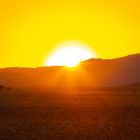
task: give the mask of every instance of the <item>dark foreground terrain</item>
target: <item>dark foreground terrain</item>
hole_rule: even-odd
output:
[[[45,92],[15,91],[0,92],[0,140],[64,140],[122,140],[140,140],[140,92],[120,92],[118,93],[114,91],[110,92],[87,92],[79,92],[71,93],[66,91],[61,94]]]

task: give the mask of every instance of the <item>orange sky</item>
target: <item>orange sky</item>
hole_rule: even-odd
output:
[[[119,0],[115,1],[107,0],[100,0],[96,1],[92,0],[25,0],[21,1],[17,0],[1,0],[0,3],[0,67],[16,67],[14,66],[23,67],[23,66],[32,67],[43,66],[44,59],[50,54],[52,50],[62,43],[68,41],[79,41],[91,47],[97,53],[100,58],[114,58],[130,54],[136,53],[140,53],[140,0]]]

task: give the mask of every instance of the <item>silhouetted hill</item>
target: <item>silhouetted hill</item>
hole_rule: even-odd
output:
[[[93,59],[88,60],[84,62],[83,63],[83,67],[85,67],[87,71],[89,71],[92,76],[92,78],[94,78],[101,83],[103,83],[103,86],[116,86],[129,84],[134,83],[139,83],[140,81],[140,73],[139,75],[140,69],[140,54],[134,54],[136,55],[131,55],[124,57],[109,60],[105,60],[97,59],[99,60]]]
[[[52,67],[30,68],[8,68],[0,69],[0,85],[6,85],[14,87],[24,87],[22,88],[29,87],[35,88],[38,87],[46,87],[44,88],[51,87],[91,87],[116,86],[127,85],[133,83],[140,83],[140,54],[134,54],[136,55],[125,56],[127,57],[118,58],[110,60],[95,59],[91,59],[83,62],[81,62],[81,64],[78,68],[69,70],[67,68],[58,66]]]

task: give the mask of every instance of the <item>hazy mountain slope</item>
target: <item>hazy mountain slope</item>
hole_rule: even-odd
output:
[[[92,59],[87,61],[83,63],[83,66],[89,71],[92,76],[92,78],[97,77],[103,85],[110,86],[119,85],[123,85],[131,83],[136,83],[140,82],[140,54],[135,54],[137,55],[132,55],[125,57],[109,60],[96,60]]]
[[[31,68],[10,68],[0,69],[0,84],[8,85],[15,87],[52,87],[64,87],[69,86],[73,87],[78,86],[86,87],[107,86],[114,86],[125,85],[133,83],[139,83],[140,81],[140,54],[135,54],[137,55],[132,55],[120,58],[110,60],[92,59],[82,62],[81,63],[80,67],[74,70],[68,70],[67,68],[63,67],[53,67]]]

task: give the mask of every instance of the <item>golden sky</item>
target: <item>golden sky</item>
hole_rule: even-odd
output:
[[[16,67],[14,66],[23,67],[23,66],[32,67],[43,66],[44,59],[49,55],[52,50],[60,44],[67,41],[79,41],[91,47],[97,53],[100,58],[109,58],[109,59],[135,53],[140,53],[140,0],[95,0],[97,1],[91,0],[1,0],[0,3],[0,67]]]

